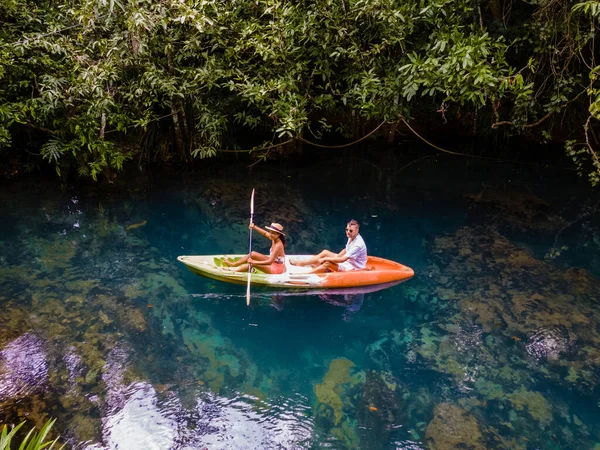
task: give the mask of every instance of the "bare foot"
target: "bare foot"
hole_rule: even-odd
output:
[[[224,258],[222,262],[223,267],[224,266],[228,266],[227,267],[231,266],[233,262],[228,258]]]
[[[289,262],[291,265],[296,266],[304,266],[304,265],[301,261],[291,260],[290,258]]]

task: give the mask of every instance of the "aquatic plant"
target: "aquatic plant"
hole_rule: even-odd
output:
[[[50,432],[52,427],[57,419],[53,419],[46,422],[43,426],[40,431],[35,431],[35,427],[31,429],[19,444],[19,450],[40,450],[44,449],[49,450],[53,450],[58,443],[59,436],[52,441],[46,441],[46,438]],[[3,425],[0,435],[0,450],[11,450],[11,446],[16,434],[25,422],[23,422],[18,425],[8,432],[8,425]],[[59,450],[64,448],[65,444],[55,449]]]
[[[331,361],[328,371],[325,375],[322,383],[315,385],[315,392],[318,403],[330,407],[333,412],[333,424],[338,425],[342,419],[344,404],[344,400],[349,398],[347,395],[343,395],[346,389],[352,387],[358,383],[364,382],[365,377],[363,372],[358,372],[353,374],[349,371],[355,366],[353,362],[345,358],[339,358]]]
[[[537,421],[542,426],[548,426],[552,420],[552,411],[549,402],[538,392],[534,392],[521,388],[508,395],[508,399],[517,411],[521,411],[526,409],[533,419]]]

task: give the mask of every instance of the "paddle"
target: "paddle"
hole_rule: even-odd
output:
[[[252,268],[250,264],[248,264],[248,277],[247,286],[246,301],[248,306],[250,303],[250,296],[251,274],[251,270]],[[254,197],[255,189],[252,190],[250,205],[250,224],[254,223],[253,222],[254,208]],[[252,249],[252,229],[250,229],[249,252],[249,257],[251,257]]]

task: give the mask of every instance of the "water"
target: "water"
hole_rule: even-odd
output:
[[[600,284],[600,230],[596,211],[598,197],[569,174],[440,157],[427,159],[408,166],[399,153],[384,152],[372,158],[344,152],[304,166],[287,162],[258,165],[249,173],[242,164],[174,177],[143,178],[119,189],[62,190],[44,181],[4,185],[0,194],[0,423],[17,423],[24,419],[39,424],[54,416],[63,440],[78,449],[378,449],[521,448],[525,449],[600,448],[600,406],[597,402],[600,371],[600,313],[597,301]],[[345,222],[357,218],[370,253],[401,262],[415,269],[415,278],[386,290],[352,295],[311,295],[254,288],[251,307],[245,307],[245,288],[197,277],[176,261],[178,254],[242,253],[247,248],[249,193],[256,187],[256,224],[282,223],[288,235],[288,254],[343,248]],[[255,236],[254,247],[266,252],[269,242]]]

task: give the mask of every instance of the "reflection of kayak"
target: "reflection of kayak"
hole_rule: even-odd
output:
[[[269,298],[273,296],[282,297],[302,296],[311,295],[325,295],[352,296],[368,294],[372,293],[398,285],[404,280],[366,286],[339,288],[308,288],[309,290],[286,286],[275,287],[271,288],[270,286],[266,285],[257,286],[252,295],[253,297],[262,298],[260,297]],[[245,297],[245,294],[220,293],[204,293],[190,294],[194,297],[210,299],[211,298],[219,299],[226,298],[240,298]]]
[[[377,285],[387,283],[395,284],[408,279],[414,276],[414,271],[408,267],[390,260],[369,256],[366,270],[343,272],[334,272],[318,274],[310,274],[311,268],[294,266],[288,263],[289,259],[299,260],[308,258],[312,255],[287,255],[286,260],[286,271],[281,274],[267,274],[253,268],[251,280],[252,285],[262,285],[276,287],[307,289],[335,289]],[[244,255],[206,255],[204,256],[179,256],[178,260],[185,264],[189,270],[198,275],[222,281],[233,283],[246,284],[248,277],[247,272],[233,272],[224,267],[222,263],[225,256],[236,260]]]

